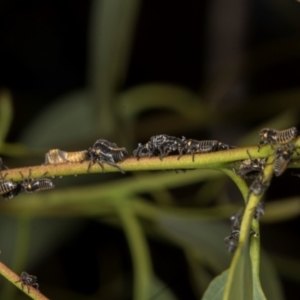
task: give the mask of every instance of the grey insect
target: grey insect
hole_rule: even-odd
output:
[[[37,282],[37,277],[29,274],[25,272],[22,272],[20,276],[20,279],[14,283],[22,282],[21,283],[22,291],[24,287],[24,285],[27,286],[28,292],[29,294],[30,292],[30,287],[34,287],[37,290],[39,290],[39,284]]]
[[[89,165],[88,166],[88,173],[93,163],[98,163],[102,170],[103,173],[104,171],[103,163],[105,163],[116,168],[120,170],[121,173],[125,173],[116,163],[121,161],[125,159],[128,155],[127,151],[124,147],[120,148],[116,144],[103,139],[100,139],[96,141],[92,147],[88,149],[87,153],[87,157],[90,161]]]
[[[55,186],[53,182],[50,179],[46,178],[39,178],[35,179],[31,178],[31,168],[29,171],[29,175],[27,179],[26,180],[21,172],[20,171],[20,176],[21,174],[23,180],[20,182],[19,183],[20,187],[21,185],[21,191],[24,191],[28,193],[38,192],[39,191],[53,189]]]
[[[247,153],[249,157],[249,159],[245,160],[240,163],[236,172],[239,176],[245,179],[249,179],[256,178],[264,169],[266,164],[267,158],[262,158],[252,159],[248,150],[247,149]]]
[[[298,133],[298,131],[296,127],[292,127],[290,128],[285,130],[281,130],[281,131],[275,129],[265,128],[260,131],[260,141],[258,145],[259,148],[264,145],[267,144],[271,145],[271,146],[275,144],[283,145],[287,144],[291,142],[297,137]]]
[[[257,176],[252,183],[249,188],[249,192],[254,194],[255,195],[261,195],[267,188],[268,187],[268,183],[264,181],[263,176]]]
[[[286,169],[288,165],[291,160],[296,148],[295,147],[294,145],[289,145],[289,147],[285,146],[286,147],[279,147],[276,151],[276,157],[274,163],[274,173],[277,177],[283,174],[283,173]]]
[[[7,200],[11,199],[14,192],[13,191],[18,187],[18,183],[16,183],[12,181],[3,181],[1,182],[0,183],[0,195],[2,195],[5,200]]]
[[[226,248],[229,253],[234,253],[238,245],[239,236],[240,232],[241,223],[244,210],[242,209],[240,209],[237,213],[233,214],[230,218],[231,226],[231,232],[224,240]],[[251,229],[249,233],[249,236],[255,236],[258,234],[253,230]]]
[[[81,162],[88,159],[88,157],[87,150],[82,151],[70,152],[63,151],[59,149],[52,149],[46,153],[45,158],[45,164],[55,164]]]
[[[170,136],[165,134],[160,134],[162,135],[156,135],[151,137],[149,141],[145,144],[144,145],[140,143],[139,143],[137,148],[133,152],[133,157],[136,157],[138,160],[140,157],[144,157],[146,156],[150,157],[154,156],[158,156],[161,160],[168,155],[173,152],[181,153],[182,150],[184,146],[183,140],[184,142],[185,138],[186,137],[179,138],[174,136]]]
[[[198,153],[206,153],[218,151],[222,151],[231,149],[236,148],[236,147],[225,144],[216,140],[204,140],[200,141],[192,139],[187,139],[183,140],[183,145],[179,151],[180,154],[178,158],[179,160],[183,154],[190,154],[192,155],[192,159],[194,162],[194,155]]]

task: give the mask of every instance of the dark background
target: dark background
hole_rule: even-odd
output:
[[[197,127],[175,132],[179,135],[202,135],[212,138],[225,136],[230,143],[235,143],[242,134],[290,109],[298,116],[300,104],[299,81],[300,59],[300,3],[293,1],[225,1],[185,1],[161,0],[157,1],[142,1],[136,26],[125,78],[118,88],[120,92],[142,84],[155,82],[168,83],[188,89],[201,97],[203,102],[216,109],[218,113],[211,121],[210,126],[204,129]],[[28,124],[57,101],[58,97],[74,90],[86,88],[89,84],[87,76],[89,51],[88,33],[91,1],[0,1],[0,86],[10,90],[13,99],[14,119],[6,140],[11,143],[18,142]],[[117,228],[89,220],[85,222],[75,236],[28,272],[38,276],[41,289],[46,285],[59,295],[60,289],[73,290],[84,298],[106,285],[116,272],[121,274],[122,298],[115,295],[109,299],[131,299],[132,273],[130,254],[124,234]],[[189,269],[182,250],[174,246],[149,238],[150,249],[156,274],[179,299],[199,299],[189,279]],[[262,243],[266,250],[276,254],[291,257],[299,264],[299,217],[285,222],[262,226]],[[299,178],[288,173],[275,180],[274,185],[268,192],[267,199],[273,200],[298,195]],[[142,112],[135,126],[136,142],[143,142],[147,140],[138,124],[149,127],[149,121],[169,117],[166,112],[159,109]],[[286,299],[295,299],[293,295],[299,295],[299,280],[283,271],[280,274]],[[74,267],[74,260],[80,256],[86,258]],[[97,242],[92,238],[96,235],[101,236],[101,242]],[[166,129],[161,128],[160,134]]]

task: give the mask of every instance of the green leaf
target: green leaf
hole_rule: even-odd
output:
[[[223,300],[224,291],[226,284],[228,276],[228,269],[218,276],[211,282],[203,296],[202,300]]]

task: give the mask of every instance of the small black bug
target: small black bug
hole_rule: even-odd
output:
[[[81,162],[88,159],[87,152],[86,150],[82,151],[70,152],[63,151],[59,149],[52,149],[46,153],[45,158],[45,164],[56,164],[72,162]]]
[[[276,156],[274,164],[274,173],[277,177],[281,175],[286,169],[288,165],[291,160],[296,148],[295,147],[294,145],[289,145],[289,147],[279,147],[276,151]]]
[[[0,191],[0,195],[2,195],[4,199],[4,200],[8,200],[14,197],[14,192],[15,194],[17,187],[18,189],[18,183],[16,183],[10,180],[5,180],[5,176],[6,178],[7,174],[5,174],[4,177],[1,173]]]
[[[125,159],[128,155],[128,154],[127,150],[123,147],[124,148],[119,148],[115,143],[107,142],[109,141],[102,139],[98,139],[94,144],[87,152],[87,156],[90,161],[88,168],[88,173],[93,163],[98,163],[102,170],[102,172],[104,172],[103,163],[110,165],[119,169],[121,173],[125,173],[116,163],[121,161]]]
[[[275,129],[265,128],[260,131],[260,141],[258,145],[259,149],[262,145],[269,144],[272,146],[272,144],[277,144],[282,145],[287,144],[291,142],[297,137],[298,133],[298,131],[296,127],[291,127],[291,128],[284,130],[280,131]]]
[[[30,287],[34,287],[37,290],[39,290],[39,284],[37,282],[37,277],[29,274],[25,272],[22,272],[20,276],[20,279],[14,283],[22,282],[21,283],[22,291],[24,287],[24,285],[27,286],[28,292],[29,294],[30,292]]]
[[[171,136],[165,134],[161,134],[161,135],[152,136],[148,142],[144,145],[140,143],[138,144],[138,148],[133,151],[133,157],[137,157],[137,160],[138,158],[147,156],[150,157],[158,155],[161,160],[172,152],[176,152],[179,153],[181,152],[183,147],[184,147],[184,143],[182,142],[186,139],[183,136],[182,139],[181,139],[177,137]]]
[[[29,169],[29,174],[27,179],[26,180],[21,172],[20,173],[20,174],[23,180],[20,182],[17,183],[21,186],[21,191],[24,191],[28,193],[38,192],[39,191],[51,189],[55,187],[54,183],[49,179],[47,178],[39,178],[35,179],[31,178],[31,169]],[[45,172],[44,176],[46,174]]]
[[[231,149],[236,147],[225,144],[216,140],[204,140],[200,141],[192,139],[186,139],[188,140],[183,140],[183,148],[182,146],[179,152],[180,152],[178,159],[184,154],[190,154],[192,155],[192,159],[194,162],[194,155],[198,153],[207,153],[211,152],[227,150]]]
[[[241,220],[242,222],[243,209],[240,209],[237,213],[233,214],[230,218],[231,226],[231,232],[229,236],[225,237],[224,241],[226,246],[226,248],[229,253],[233,253],[236,249],[238,245],[238,241],[240,232]],[[256,232],[251,229],[249,235],[250,236],[256,236],[257,234]]]
[[[267,189],[268,185],[263,179],[263,176],[257,176],[252,183],[249,188],[249,192],[254,194],[255,195],[260,195]]]
[[[229,253],[234,253],[234,252],[236,249],[238,244],[238,240],[240,232],[239,230],[233,230],[230,234],[230,235],[224,238],[224,243],[225,241],[226,248]]]
[[[259,202],[255,209],[254,214],[254,218],[258,220],[265,214],[265,206],[264,202]]]
[[[266,158],[262,158],[252,159],[248,150],[247,149],[247,153],[249,157],[249,159],[245,160],[240,163],[237,171],[236,172],[239,176],[245,179],[250,178],[248,179],[255,178],[263,171],[263,170],[266,164],[267,159]]]

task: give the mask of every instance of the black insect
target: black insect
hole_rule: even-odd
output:
[[[280,131],[275,129],[265,128],[260,131],[260,141],[258,145],[259,149],[262,145],[269,144],[272,146],[274,144],[284,145],[287,144],[291,142],[297,137],[298,133],[298,131],[296,127],[291,127],[291,128],[284,130]]]
[[[158,155],[161,160],[168,155],[173,152],[181,153],[183,146],[184,148],[184,143],[182,142],[186,139],[183,136],[182,139],[181,139],[177,137],[171,136],[165,134],[161,134],[161,135],[152,136],[148,142],[144,145],[140,143],[138,144],[138,148],[133,151],[133,156],[138,158],[146,156],[150,157]]]
[[[81,162],[88,159],[87,151],[86,150],[82,151],[70,152],[63,151],[59,149],[51,149],[50,151],[46,153],[45,158],[45,164],[56,164],[72,162]]]
[[[229,236],[225,237],[224,241],[226,246],[226,248],[229,253],[233,253],[236,249],[238,245],[238,241],[239,237],[241,224],[243,212],[243,209],[240,209],[237,213],[233,214],[230,218],[231,224],[231,232]],[[249,235],[250,236],[256,236],[257,234],[256,232],[251,229]]]
[[[29,294],[30,292],[30,287],[34,287],[35,289],[39,290],[39,284],[37,282],[37,277],[29,274],[25,272],[22,272],[20,276],[20,279],[14,283],[22,282],[21,283],[22,291],[24,287],[24,285],[27,286],[28,292]]]
[[[291,160],[296,148],[295,147],[294,145],[288,145],[290,146],[280,147],[276,150],[276,157],[274,163],[274,173],[277,177],[281,175],[286,169],[288,165]]]
[[[240,230],[233,230],[230,234],[229,236],[225,237],[224,241],[226,246],[227,251],[230,253],[234,253],[238,245],[238,240],[240,232]]]
[[[254,218],[258,220],[265,214],[265,206],[264,202],[259,202],[255,209],[254,214]]]
[[[198,153],[207,153],[211,152],[227,150],[235,148],[234,146],[230,146],[216,140],[204,140],[200,141],[192,139],[187,139],[183,140],[183,147],[181,147],[180,156],[179,154],[178,160],[184,154],[190,154],[192,155],[192,159],[194,162],[194,155]]]
[[[88,173],[93,163],[98,163],[102,170],[102,172],[104,172],[103,163],[105,163],[111,166],[115,167],[121,171],[121,173],[125,173],[116,163],[121,161],[125,159],[128,155],[128,154],[127,150],[123,147],[124,148],[119,148],[115,143],[107,142],[109,141],[103,139],[99,139],[94,143],[93,147],[89,148],[87,152],[87,156],[90,161],[89,165],[88,166]]]
[[[257,176],[252,183],[249,188],[249,192],[254,194],[255,195],[261,195],[267,188],[268,187],[268,183],[264,181],[263,176]]]
[[[21,175],[23,180],[20,182],[19,183],[20,187],[21,185],[21,191],[26,191],[24,192],[31,193],[36,192],[44,190],[53,189],[55,186],[53,182],[50,179],[46,178],[41,178],[35,179],[31,178],[31,168],[29,171],[29,175],[27,179],[26,180],[21,172],[20,173]]]
[[[4,191],[4,187],[7,187],[7,191],[5,193],[1,193],[4,199],[5,200],[9,200],[13,198],[19,194],[21,192],[25,192],[30,193],[51,189],[55,187],[53,182],[49,179],[45,178],[41,178],[35,179],[31,178],[31,168],[29,171],[29,175],[27,179],[26,180],[21,172],[20,171],[20,176],[21,174],[23,180],[19,182],[5,181],[4,181],[0,184],[3,188],[3,192]]]
[[[266,158],[262,158],[252,159],[248,150],[247,149],[247,153],[249,157],[249,159],[245,160],[240,163],[237,171],[236,172],[239,176],[245,179],[250,179],[255,178],[264,170],[266,163],[267,159]]]

